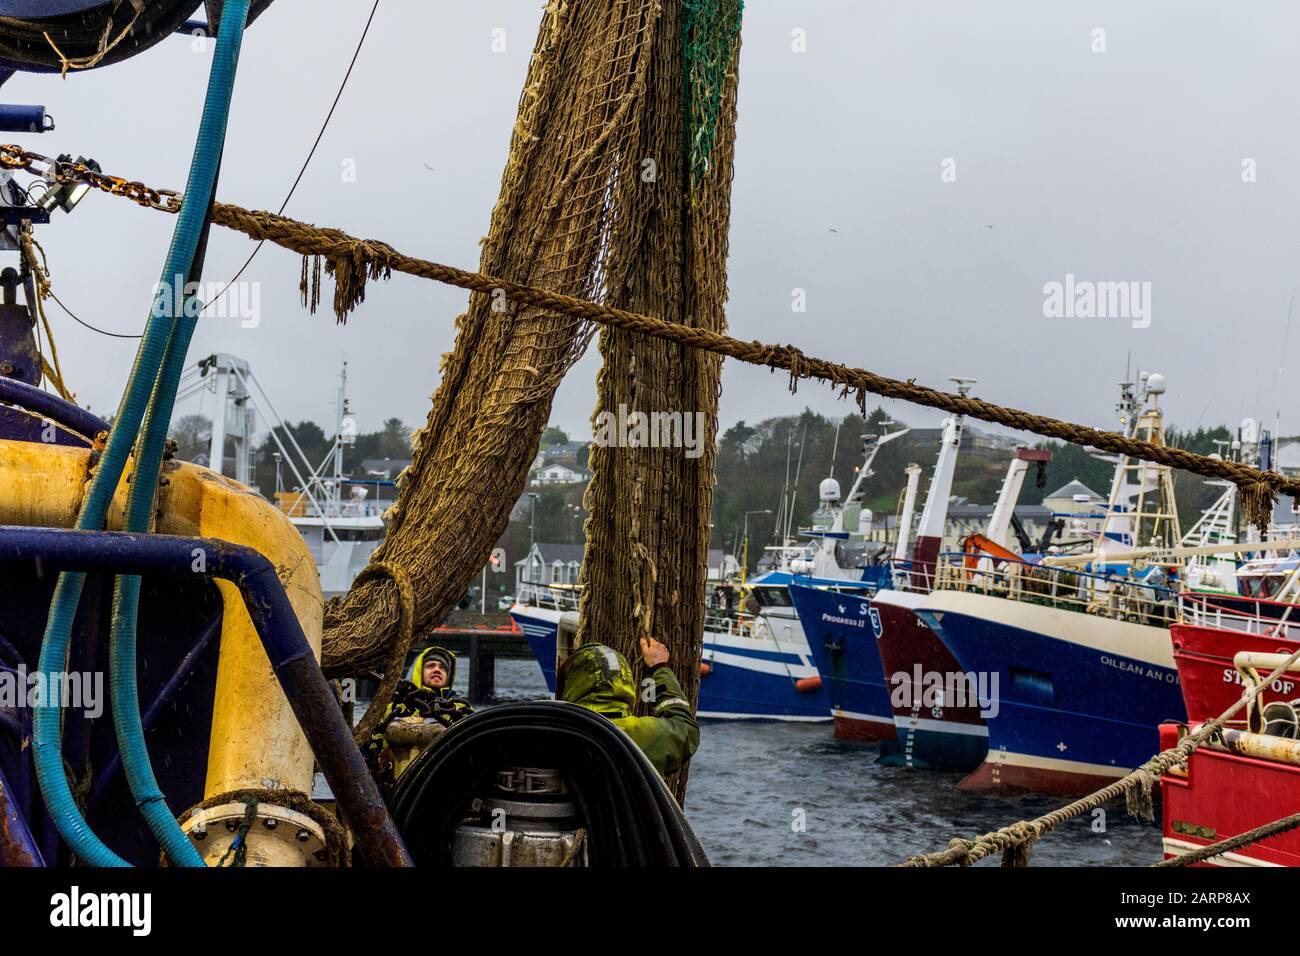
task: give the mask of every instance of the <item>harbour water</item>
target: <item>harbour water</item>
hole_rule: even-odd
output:
[[[811,724],[714,720],[702,722],[700,747],[691,764],[685,811],[715,865],[766,866],[874,866],[895,864],[914,854],[944,849],[951,837],[976,835],[1055,809],[1068,801],[1040,796],[998,797],[957,792],[961,774],[943,774],[876,763],[876,747],[834,740],[830,724]],[[1041,840],[1033,851],[1032,865],[1144,866],[1160,859],[1161,843],[1158,825],[1137,823],[1116,800],[1101,813],[1077,818]],[[497,696],[503,701],[546,697],[546,687],[536,663],[530,660],[497,661]],[[998,865],[997,857],[982,865]]]

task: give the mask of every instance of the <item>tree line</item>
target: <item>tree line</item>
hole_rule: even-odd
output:
[[[865,417],[853,412],[836,420],[805,409],[801,414],[776,417],[754,424],[738,421],[719,435],[710,547],[740,555],[744,533],[748,530],[751,571],[766,545],[780,543],[786,526],[793,532],[812,523],[822,479],[834,477],[846,496],[864,459],[863,439],[908,427],[878,407]],[[535,500],[524,495],[501,542],[511,562],[524,556],[531,541],[582,544],[582,485],[534,489]],[[939,449],[932,430],[922,439],[910,435],[882,446],[864,483],[864,505],[878,515],[898,513],[907,464],[916,463],[924,470],[920,486],[922,501]],[[1103,497],[1109,493],[1114,465],[1073,444],[1026,440],[1034,447],[1051,449],[1053,456],[1045,469],[1043,488],[1034,480],[1025,481],[1019,504],[1038,504],[1045,494],[1076,478]],[[395,416],[376,431],[359,434],[344,450],[344,474],[365,479],[363,460],[411,458],[410,429]],[[1009,458],[1009,451],[959,455],[952,494],[986,506],[995,501]],[[1197,476],[1176,470],[1174,480],[1182,529],[1188,529],[1221,491]],[[186,415],[171,428],[179,459],[192,460],[208,454],[212,422],[202,415]],[[1167,427],[1166,442],[1202,454],[1212,453],[1233,436],[1226,426],[1185,430]],[[315,469],[326,458],[334,440],[318,423],[304,419],[287,427]],[[275,443],[267,433],[254,450],[254,482],[270,498],[276,487]],[[542,447],[567,443],[568,436],[554,425],[544,433]],[[281,472],[285,487],[291,491],[297,483],[286,463]],[[580,465],[586,464],[586,447],[574,455]]]

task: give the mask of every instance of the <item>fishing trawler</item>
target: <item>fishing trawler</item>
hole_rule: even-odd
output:
[[[887,583],[888,565],[881,552],[873,556],[876,563],[864,564],[859,580],[849,585],[819,583],[805,577],[795,577],[788,585],[789,598],[806,637],[829,697],[835,737],[866,742],[894,739],[894,729],[886,708],[887,697],[877,654],[846,652],[847,643],[854,639],[843,634],[863,636],[878,625],[868,599]],[[856,477],[845,504],[836,515],[827,540],[844,539],[870,525],[871,515],[867,511],[864,526],[861,502],[865,495],[864,482],[872,475],[871,466],[880,443],[899,437],[904,432],[896,432],[876,440],[867,439],[868,458]],[[915,503],[919,468],[910,465],[895,550],[905,546]]]
[[[962,434],[962,417],[958,414],[944,421],[937,460],[914,542],[909,536],[920,468],[910,468],[892,562],[876,589],[856,604],[857,615],[845,613],[845,603],[807,589],[791,589],[808,630],[817,629],[822,639],[813,645],[823,675],[830,675],[828,683],[849,705],[836,709],[836,737],[864,740],[898,740],[882,754],[887,760],[941,769],[972,769],[984,755],[985,735],[978,692],[959,695],[956,677],[964,673],[949,651],[912,612],[930,587],[944,529]],[[991,517],[988,537],[1002,542],[1009,533],[1014,506],[1030,463],[1048,461],[1049,452],[1020,448],[1012,461]],[[956,378],[960,394],[967,394],[973,381]]]
[[[347,365],[344,361],[340,374],[335,434],[326,457],[313,470],[293,439],[292,432],[281,424],[280,430],[289,438],[292,447],[284,447],[281,452],[285,460],[293,461],[292,451],[297,451],[305,478],[295,465],[294,473],[300,483],[291,490],[286,490],[278,457],[275,500],[302,534],[317,565],[325,598],[346,593],[382,542],[385,533],[384,512],[387,504],[369,498],[371,490],[394,485],[390,479],[357,481],[346,477],[343,460],[344,450],[355,442],[356,430],[347,395]],[[280,442],[273,427],[271,434]]]
[[[841,486],[833,476],[820,481],[818,517],[813,526],[798,531],[806,543],[772,548],[779,559],[778,566],[743,585],[757,605],[756,613],[706,614],[700,701],[716,699],[729,702],[713,714],[744,717],[781,715],[777,719],[841,722],[840,688],[836,674],[821,667],[817,658],[821,623],[814,619],[814,631],[806,629],[798,595],[812,591],[821,599],[852,604],[878,587],[883,567],[876,559],[880,550],[863,547],[865,535],[871,524],[871,512],[863,507],[866,481],[875,473],[871,469],[881,447],[906,435],[908,429],[863,437],[863,459],[847,496],[841,497]],[[782,702],[774,708],[769,702],[775,698]]]
[[[956,414],[945,421],[940,450],[910,560],[897,563],[892,588],[879,592],[873,605],[879,624],[877,647],[889,683],[891,711],[900,742],[896,758],[906,764],[942,770],[968,770],[976,766],[987,750],[987,732],[983,719],[990,687],[980,688],[978,680],[967,681],[968,673],[915,611],[934,584],[935,567],[941,547],[963,424],[962,417]],[[984,540],[989,548],[1004,551],[1015,505],[1031,460],[1044,463],[1051,458],[1049,452],[1018,449],[1001,487]],[[953,379],[962,395],[975,383],[966,379]]]
[[[1280,547],[1266,538],[1259,543],[1262,554],[1236,569],[1240,593],[1200,589],[1181,594],[1180,619],[1170,626],[1173,649],[1188,722],[1166,722],[1160,726],[1160,749],[1175,747],[1185,734],[1228,711],[1249,690],[1258,690],[1258,696],[1217,734],[1161,777],[1163,848],[1168,859],[1241,834],[1294,812],[1292,796],[1300,785],[1300,749],[1297,745],[1296,705],[1300,703],[1300,667],[1292,665],[1265,685],[1265,676],[1283,666],[1300,647],[1300,605],[1294,602],[1300,580],[1300,563],[1285,543]],[[1300,866],[1300,837],[1291,829],[1207,859],[1202,866]],[[1269,553],[1271,543],[1284,554]]]
[[[940,556],[935,587],[915,610],[967,672],[985,674],[1001,688],[995,714],[987,713],[988,751],[986,758],[960,785],[966,789],[1023,789],[1062,794],[1082,792],[1125,774],[1154,751],[1159,721],[1183,714],[1167,627],[1176,615],[1178,564],[1154,560],[1143,568],[1140,547],[1173,546],[1180,540],[1169,469],[1121,458],[1117,463],[1107,512],[1096,554],[1073,558],[1048,558],[1039,566],[1020,560],[1002,560],[993,570],[968,567],[965,556]],[[1166,389],[1162,375],[1142,375],[1136,392],[1126,385],[1120,413],[1131,434],[1159,443],[1164,440],[1159,398]],[[1130,425],[1128,414],[1141,409]]]

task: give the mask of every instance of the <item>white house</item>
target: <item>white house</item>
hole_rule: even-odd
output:
[[[538,471],[534,481],[535,485],[563,485],[579,483],[585,481],[590,477],[587,473],[578,471],[558,463],[551,463]]]
[[[529,585],[577,585],[583,557],[583,545],[567,544],[535,543],[528,556],[516,562],[516,594],[520,593]],[[736,558],[720,549],[711,549],[708,553],[707,581],[711,583],[719,583],[729,577],[739,573],[740,567]]]
[[[576,544],[535,543],[527,556],[516,562],[516,594],[521,593],[529,585],[577,584],[583,555],[583,546]]]

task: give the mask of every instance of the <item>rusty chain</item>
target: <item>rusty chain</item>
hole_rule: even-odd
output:
[[[27,170],[39,175],[49,183],[82,182],[114,195],[122,196],[142,206],[176,214],[180,209],[182,202],[180,194],[173,190],[155,189],[141,182],[110,175],[91,167],[84,162],[50,158],[15,145],[0,145],[0,168],[11,170]]]

